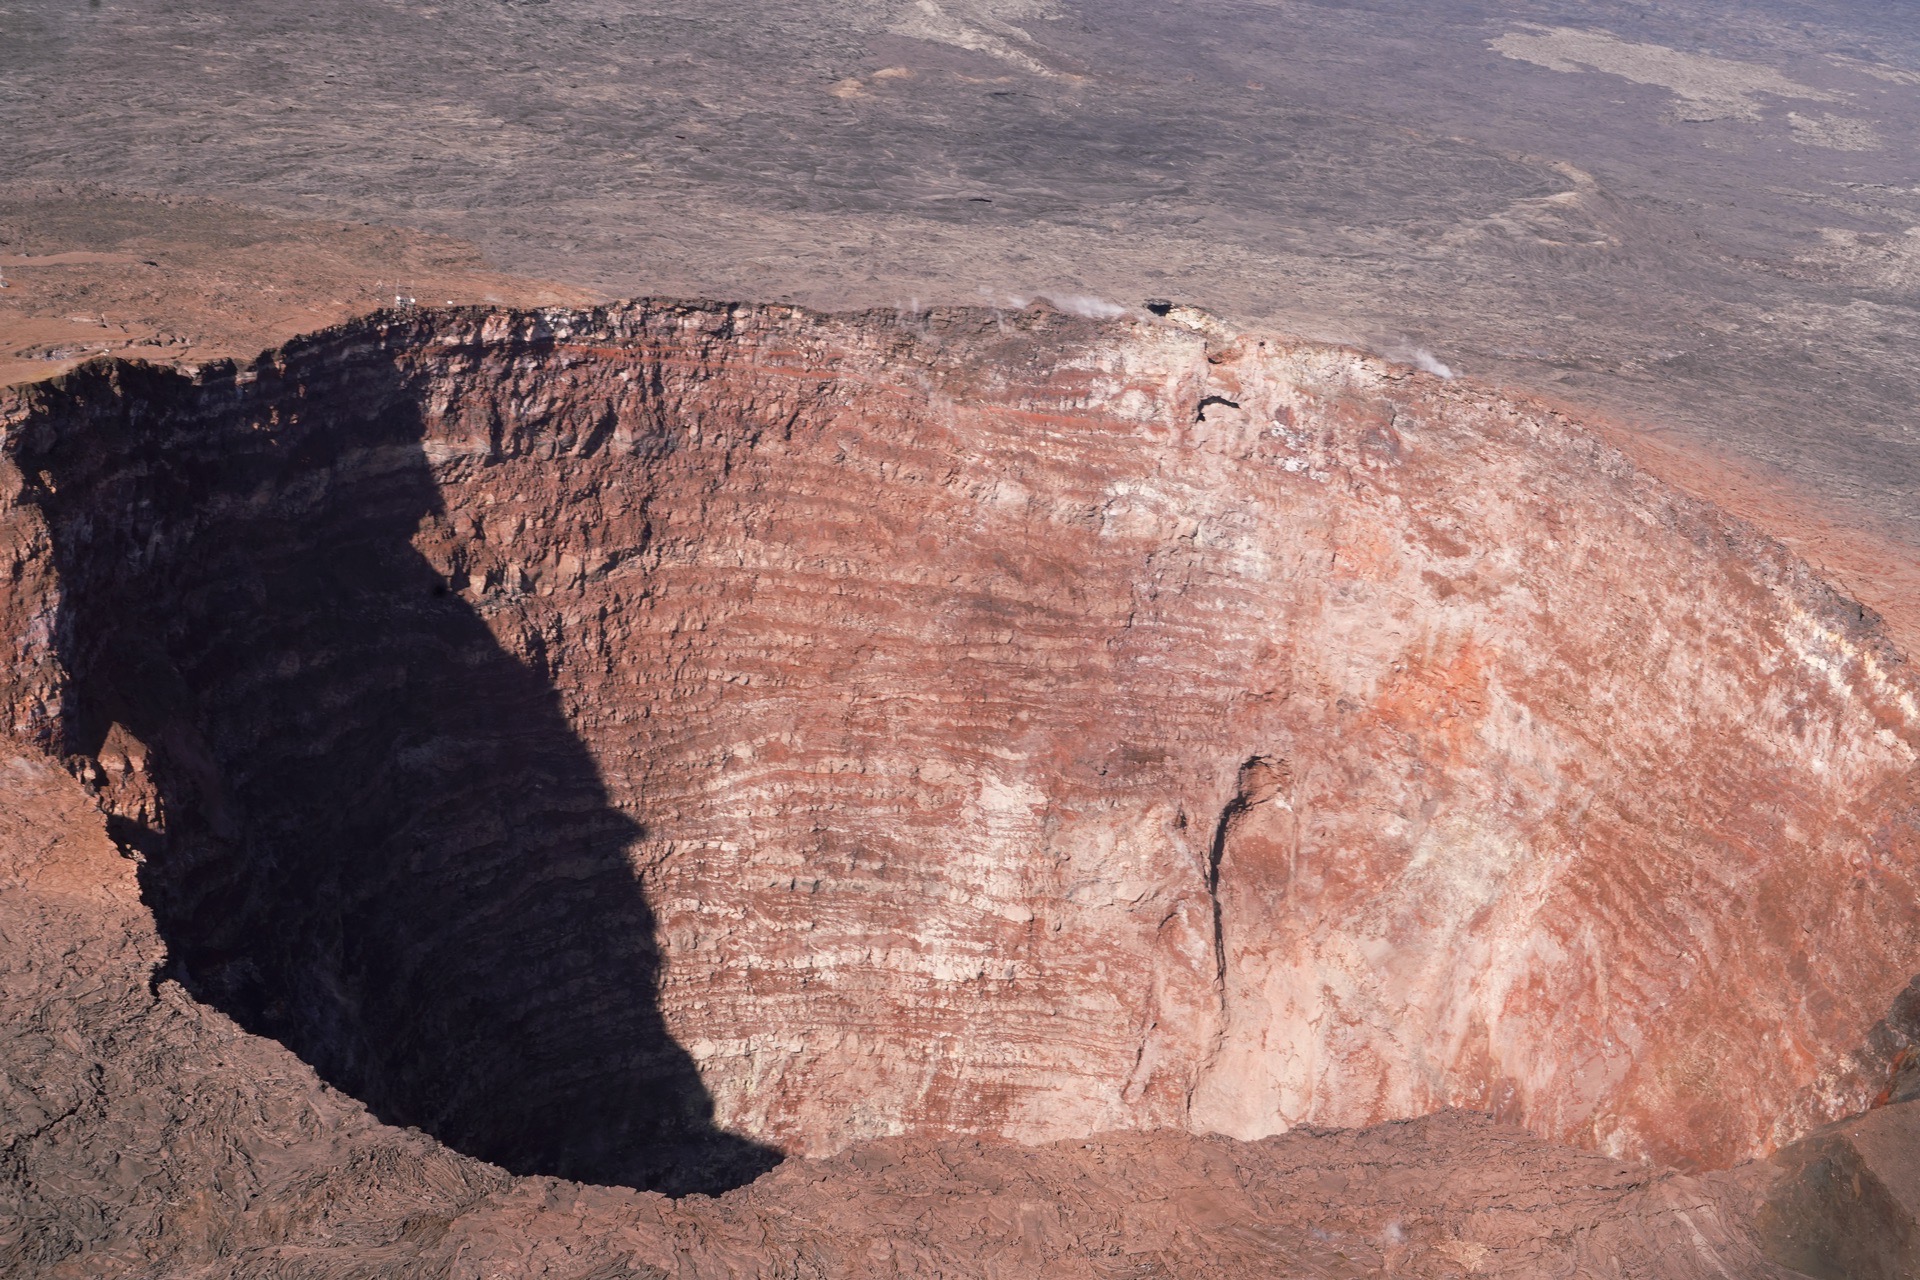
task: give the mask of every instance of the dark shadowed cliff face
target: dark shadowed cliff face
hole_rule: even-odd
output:
[[[545,670],[503,650],[474,610],[409,542],[443,507],[421,444],[420,396],[389,342],[376,339],[293,352],[291,366],[196,385],[176,374],[128,368],[80,375],[69,390],[77,416],[51,425],[30,455],[62,585],[59,657],[66,672],[57,745],[98,786],[116,837],[142,855],[141,886],[169,949],[162,971],[257,1034],[277,1038],[391,1124],[419,1126],[456,1148],[516,1170],[679,1190],[724,1188],[767,1168],[772,1153],[711,1129],[712,1104],[658,1012],[655,923],[626,855],[643,826],[610,804],[592,757],[567,724]]]
[[[1915,1029],[1887,1011],[1920,964],[1914,689],[1900,653],[1780,547],[1648,478],[1555,414],[1356,354],[1233,332],[1195,311],[1098,323],[1046,310],[826,317],[788,309],[644,303],[592,312],[418,312],[357,323],[200,377],[100,364],[24,396],[10,415],[11,718],[21,742],[60,754],[107,812],[166,945],[154,999],[178,987],[291,1050],[378,1115],[513,1170],[680,1191],[726,1188],[793,1154],[965,1135],[1042,1142],[1153,1128],[1252,1140],[1311,1125],[1366,1125],[1467,1106],[1608,1156],[1714,1169],[1761,1155],[1880,1096]]]

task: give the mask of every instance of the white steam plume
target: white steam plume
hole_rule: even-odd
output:
[[[1040,295],[1061,311],[1089,318],[1108,319],[1128,314],[1130,308],[1095,296],[1076,294],[1049,293]]]
[[[1424,372],[1445,379],[1451,379],[1454,375],[1452,368],[1437,358],[1429,348],[1415,344],[1403,337],[1378,348],[1379,354],[1390,361],[1410,364]]]

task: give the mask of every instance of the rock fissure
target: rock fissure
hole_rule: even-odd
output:
[[[1216,970],[1221,987],[1220,997],[1223,1007],[1225,1002],[1226,955],[1223,917],[1219,894],[1220,871],[1228,836],[1234,821],[1246,808],[1245,797],[1237,795],[1222,811],[1216,825],[1209,853],[1207,869],[1207,892],[1211,909],[1213,934],[1213,948]]]

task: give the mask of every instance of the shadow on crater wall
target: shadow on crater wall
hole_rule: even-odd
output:
[[[509,653],[409,542],[441,501],[422,449],[418,400],[391,344],[367,335],[346,351],[295,347],[283,372],[264,367],[250,386],[128,366],[85,369],[45,396],[43,424],[25,433],[21,460],[51,528],[64,593],[58,644],[70,679],[62,723],[66,753],[99,760],[94,776],[122,844],[143,854],[142,887],[169,948],[168,975],[251,1031],[278,1039],[389,1123],[413,1126],[509,1170],[686,1193],[728,1190],[778,1163],[776,1151],[716,1129],[710,1097],[657,1010],[655,921],[625,853],[642,829],[613,805],[544,675]]]

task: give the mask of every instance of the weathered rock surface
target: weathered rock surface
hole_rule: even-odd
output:
[[[1821,1280],[1909,1280],[1920,1273],[1920,1105],[1909,1102],[1880,1108],[1820,1130],[1780,1152],[1773,1161],[1785,1174],[1773,1185],[1757,1218],[1767,1254],[1780,1262]]]
[[[1327,1277],[1505,1275],[1786,1276],[1758,1253],[1745,1228],[1759,1188],[1750,1176],[1667,1177],[1601,1156],[1548,1146],[1518,1130],[1459,1112],[1357,1132],[1301,1130],[1253,1144],[1177,1133],[1121,1134],[1034,1148],[970,1139],[899,1138],[861,1144],[825,1160],[789,1162],[749,1187],[718,1199],[682,1198],[505,1174],[416,1133],[382,1125],[274,1042],[245,1033],[172,982],[147,980],[163,949],[138,901],[133,864],[119,855],[84,790],[50,762],[15,753],[0,768],[0,1009],[10,1034],[1,1039],[0,1268],[15,1276],[483,1277],[850,1276],[1111,1278],[1280,1272]]]
[[[83,829],[79,789],[33,758],[65,759],[137,861],[155,936],[98,830],[58,841],[90,849],[99,902],[76,912],[19,855],[13,1024],[66,1028],[20,1041],[6,1066],[20,1258],[91,1266],[106,1242],[168,1265],[270,1271],[482,1264],[550,1241],[579,1275],[626,1255],[664,1270],[1244,1267],[1254,1257],[1306,1258],[1340,1217],[1345,1263],[1483,1271],[1609,1256],[1646,1259],[1636,1275],[1760,1267],[1740,1216],[1762,1172],[1689,1183],[1618,1162],[1726,1168],[1863,1108],[1884,1090],[1913,1030],[1891,1005],[1919,965],[1913,679],[1870,621],[1774,544],[1639,472],[1552,413],[1348,353],[1229,333],[1196,313],[1096,324],[1043,310],[891,317],[640,303],[597,312],[390,315],[295,343],[245,369],[94,366],[21,395],[8,413],[12,584],[0,608],[17,656],[5,692],[25,776]],[[719,1201],[511,1180],[400,1125],[517,1172],[672,1190],[733,1186],[770,1165],[777,1147],[800,1160]],[[1299,1127],[1344,1127],[1471,1107],[1593,1156],[1458,1115],[1348,1137]],[[1497,1239],[1462,1234],[1498,1201],[1529,1223]]]

